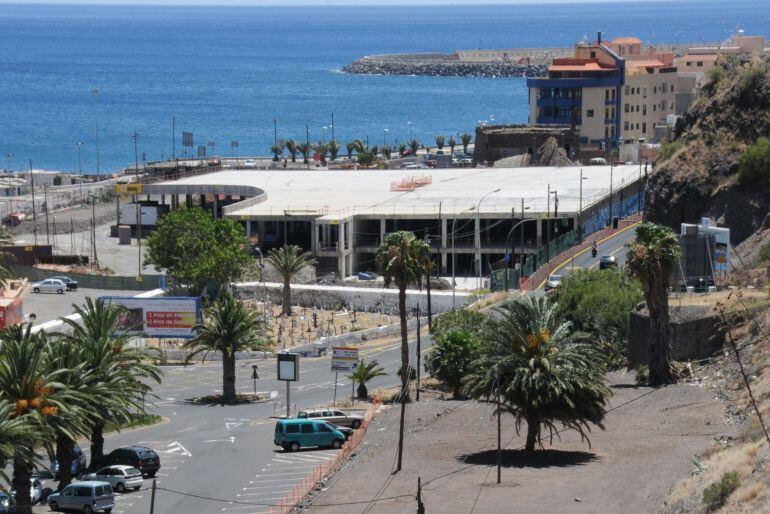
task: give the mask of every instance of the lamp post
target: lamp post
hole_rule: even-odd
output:
[[[274,146],[277,146],[277,118],[275,117],[273,118],[274,126]]]
[[[11,163],[14,156],[15,155],[11,152],[7,152],[9,153],[6,153],[6,162],[7,160],[6,168],[7,172],[10,172],[11,170]]]
[[[610,226],[612,225],[613,213],[613,177],[614,165],[612,160],[610,160],[610,173],[609,196],[609,220]]]
[[[388,128],[384,128],[383,131],[383,147],[384,149],[387,145],[387,135],[389,131],[389,129]]]
[[[266,283],[264,271],[265,267],[263,261],[263,255],[260,248],[256,246],[255,250],[258,256],[258,265],[260,269],[260,274],[263,288],[263,329],[267,330],[267,300]]]
[[[582,214],[583,206],[582,201],[583,181],[588,179],[587,177],[583,177],[583,170],[584,169],[580,168],[579,198],[578,224],[578,244],[582,243],[583,239],[583,223]]]
[[[492,194],[496,193],[500,191],[499,187],[497,190],[491,191],[487,193],[481,197],[476,208],[477,219],[478,223],[478,234],[479,238],[478,243],[478,285],[478,289],[481,289],[483,284],[482,277],[482,264],[481,241],[481,229],[480,206],[484,199]]]
[[[455,239],[455,224],[458,218],[454,217],[452,223],[451,238],[452,260],[452,309],[455,310],[456,306],[455,290],[456,286],[456,266]],[[474,210],[477,207],[471,207],[465,211],[461,211],[460,214]]]
[[[637,213],[641,212],[641,206],[642,184],[642,164],[641,151],[642,145],[645,140],[645,138],[640,137],[638,140],[639,145],[638,148],[638,161],[639,166],[638,187],[638,198]]]
[[[407,125],[409,129],[409,139],[410,143],[413,139],[412,124],[412,123],[413,122],[409,121],[408,120]]]
[[[328,128],[327,126],[323,126],[322,129],[322,144],[325,144],[325,140],[326,132]]]
[[[95,133],[96,155],[96,161],[97,183],[100,179],[100,149],[99,126],[99,89],[93,89],[92,92],[95,98]]]
[[[135,194],[136,212],[136,232],[138,248],[138,270],[137,277],[141,276],[141,256],[142,258],[141,249],[141,212],[139,196]],[[134,142],[135,164],[135,176],[137,186],[139,183],[138,154],[138,145],[137,141],[139,135],[136,129],[132,135]]]

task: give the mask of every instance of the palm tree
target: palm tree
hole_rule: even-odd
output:
[[[26,451],[28,453],[20,455],[24,460],[34,461],[34,451],[31,451],[33,444],[30,440],[30,435],[23,419],[16,416],[16,405],[4,399],[0,401],[0,480],[5,483],[9,483],[10,481],[4,470],[5,464],[8,460],[13,459],[15,453]],[[0,482],[0,491],[4,490]]]
[[[334,161],[335,161],[338,155],[341,148],[339,144],[334,140],[330,140],[328,144],[327,145],[327,149],[330,155],[331,159],[329,160]]]
[[[572,332],[571,323],[562,321],[558,314],[558,305],[543,298],[526,297],[523,301],[511,301],[495,309],[495,315],[489,316],[481,334],[482,344],[479,357],[473,362],[464,390],[473,398],[492,401],[495,394],[499,392],[501,408],[514,416],[516,433],[520,433],[522,422],[527,422],[525,451],[533,452],[537,443],[542,447],[543,429],[547,429],[551,438],[559,433],[555,423],[560,423],[564,428],[578,431],[583,439],[587,438],[591,423],[604,430],[605,404],[611,393],[606,385],[602,360],[598,345],[586,340],[584,334]]]
[[[274,155],[273,161],[277,162],[278,161],[280,160],[280,156],[283,152],[283,148],[279,145],[275,145],[271,146],[271,151]]]
[[[401,365],[403,369],[409,368],[409,356],[407,322],[406,289],[411,284],[420,284],[425,270],[425,256],[430,250],[427,244],[421,239],[416,238],[413,232],[399,231],[387,235],[378,250],[376,256],[376,262],[383,275],[386,287],[393,283],[399,288],[399,308],[401,331]],[[409,400],[408,379],[405,373],[402,379],[402,393],[404,401]]]
[[[286,140],[285,146],[291,157],[292,163],[296,163],[296,156],[299,150],[296,141],[292,139]]]
[[[650,385],[658,385],[670,382],[672,378],[670,362],[670,344],[671,330],[668,303],[668,291],[672,271],[680,256],[680,247],[675,233],[668,227],[651,223],[645,223],[636,228],[636,238],[629,247],[626,267],[632,275],[638,278],[641,284],[650,317],[650,323],[653,336],[648,356],[649,360]]]
[[[382,151],[383,157],[386,159],[390,159],[392,154],[392,149],[389,147],[383,147],[381,151]]]
[[[5,252],[0,252],[0,287],[4,286],[5,282],[12,278],[12,273],[6,264],[7,261],[14,259],[14,257],[11,253]],[[0,228],[0,246],[13,246],[13,235],[4,228]]]
[[[11,403],[11,408],[7,415],[9,421],[22,426],[26,434],[13,449],[13,471],[12,486],[16,491],[16,512],[31,513],[30,482],[34,461],[34,448],[50,440],[51,431],[48,419],[65,414],[69,405],[77,401],[77,397],[62,384],[57,381],[57,374],[62,372],[51,367],[45,348],[47,343],[45,333],[32,334],[30,325],[15,325],[0,332],[0,401]]]
[[[450,154],[454,155],[454,150],[457,144],[456,140],[455,140],[454,136],[450,136],[449,141],[448,139],[448,144],[450,148]]]
[[[301,143],[298,147],[299,152],[302,154],[303,158],[303,162],[304,164],[308,164],[309,162],[308,158],[311,150],[311,145],[308,143]]]
[[[368,399],[368,390],[366,386],[366,383],[377,377],[388,375],[380,365],[376,359],[368,362],[360,361],[358,365],[351,374],[346,376],[354,383],[358,382],[357,395],[360,400],[364,400]]]
[[[119,390],[120,394],[92,397],[88,403],[87,409],[95,415],[90,428],[91,458],[90,469],[98,469],[103,459],[104,440],[103,435],[107,422],[118,423],[131,420],[131,412],[142,409],[145,395],[152,391],[149,381],[161,382],[161,372],[157,367],[146,362],[140,350],[128,347],[129,339],[123,326],[124,309],[119,305],[93,300],[87,296],[85,306],[73,305],[74,311],[80,318],[61,318],[68,327],[71,334],[61,336],[66,342],[81,349],[84,366],[83,371],[93,373],[96,380],[113,391]]]
[[[321,163],[324,167],[326,164],[326,156],[328,152],[328,148],[326,144],[320,141],[313,145],[313,149],[320,157]]]
[[[291,316],[291,278],[307,266],[314,265],[316,262],[311,256],[310,252],[304,252],[299,246],[293,245],[286,245],[282,247],[270,250],[267,260],[283,278],[283,299],[282,312],[284,316]]]
[[[222,403],[227,404],[233,403],[237,400],[235,387],[236,377],[235,365],[236,361],[236,352],[244,350],[263,350],[268,348],[263,336],[262,325],[256,312],[245,307],[243,303],[237,300],[231,294],[226,294],[219,297],[209,310],[203,321],[196,326],[197,335],[184,346],[193,349],[194,353],[216,351],[222,353],[223,375]]]
[[[471,134],[467,133],[463,133],[461,136],[461,142],[463,147],[463,151],[466,155],[468,152],[468,147],[472,140],[472,138]]]
[[[348,159],[352,159],[352,154],[356,147],[355,143],[351,142],[347,142],[345,146],[347,154]]]
[[[443,135],[435,135],[434,138],[438,151],[437,153],[443,153],[443,149],[445,141],[445,139]]]
[[[408,145],[411,150],[412,156],[416,156],[420,145],[419,141],[415,139],[412,139],[412,140],[408,142]]]
[[[406,153],[407,149],[407,145],[403,144],[400,144],[398,148],[398,152],[399,156],[403,157]]]

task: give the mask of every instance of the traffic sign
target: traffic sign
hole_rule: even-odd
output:
[[[357,347],[332,347],[331,371],[336,372],[349,372],[356,368],[358,364],[359,352]]]

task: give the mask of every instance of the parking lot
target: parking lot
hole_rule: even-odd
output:
[[[29,286],[26,291],[22,294],[25,317],[34,314],[36,318],[35,324],[47,322],[73,313],[73,304],[83,305],[87,297],[95,299],[101,296],[134,296],[141,291],[122,291],[84,288],[73,291],[68,291],[63,294],[47,293],[34,293]]]

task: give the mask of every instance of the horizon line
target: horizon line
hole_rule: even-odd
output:
[[[459,7],[474,7],[516,5],[537,5],[541,4],[558,5],[605,4],[654,4],[667,3],[671,0],[483,0],[478,3],[467,0],[419,0],[415,3],[409,0],[376,0],[372,3],[363,6],[355,0],[285,0],[281,3],[277,0],[269,0],[265,3],[255,0],[227,0],[220,2],[213,0],[134,0],[110,2],[109,0],[65,0],[61,1],[43,0],[30,0],[23,2],[16,0],[0,0],[0,5],[31,7],[32,6],[82,6],[105,7],[132,7],[137,6],[146,7],[150,6],[165,7],[324,7],[349,7],[358,8],[381,7],[440,7],[444,6]],[[717,2],[721,0],[675,0],[684,3],[699,3]]]

